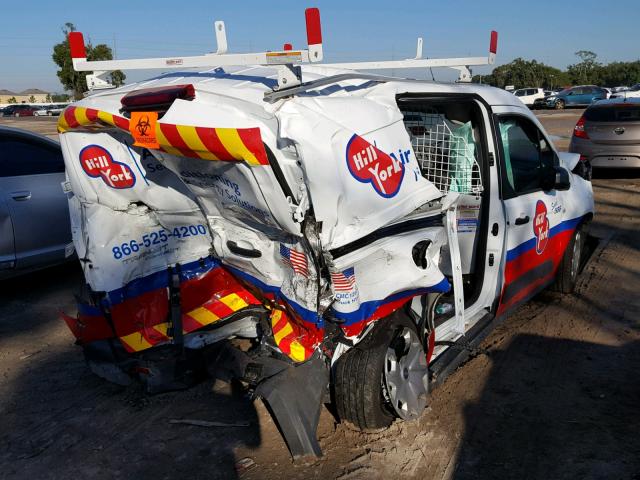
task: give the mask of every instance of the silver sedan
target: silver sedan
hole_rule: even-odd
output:
[[[629,98],[625,99],[613,99],[599,101],[590,106],[576,124],[569,148],[570,152],[581,154],[581,160],[586,163],[590,163],[592,167],[609,167],[613,168],[640,167],[640,98]]]
[[[67,195],[63,191],[62,185],[65,181],[64,164],[59,143],[42,136],[17,129],[0,126],[0,279],[13,276],[60,263],[72,256],[74,252],[71,235]]]

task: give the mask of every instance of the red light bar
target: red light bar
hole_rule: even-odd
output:
[[[285,51],[289,51],[293,50],[293,48],[292,44],[288,43],[285,43],[283,46],[283,50]]]
[[[120,100],[124,111],[136,111],[155,110],[153,111],[167,110],[176,99],[180,99],[190,101],[195,98],[195,90],[192,84],[185,84],[181,85],[176,85],[136,90],[128,93]]]
[[[496,54],[497,53],[498,33],[497,31],[491,31],[490,47],[489,49],[490,53]]]
[[[70,51],[72,59],[86,59],[86,54],[84,41],[82,32],[69,32],[68,38],[70,47]]]
[[[313,45],[322,44],[322,38],[320,18],[319,8],[307,8],[305,12],[307,35],[307,41],[308,45]]]

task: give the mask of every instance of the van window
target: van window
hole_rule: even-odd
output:
[[[499,134],[502,145],[503,173],[502,185],[504,198],[510,198],[542,189],[543,173],[554,165],[554,153],[547,141],[537,127],[530,121],[522,117],[511,116],[499,118]]]

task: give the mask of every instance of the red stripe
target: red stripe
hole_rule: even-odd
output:
[[[280,319],[277,322],[272,328],[274,335],[287,325],[288,321],[286,314],[286,313],[282,312]]]
[[[183,330],[188,333],[196,330],[200,328],[202,328],[203,325],[188,314],[183,314],[182,316]]]
[[[258,128],[248,128],[244,129],[237,129],[240,138],[246,147],[256,158],[261,165],[267,165],[269,164],[264,144],[261,138],[260,129]]]
[[[195,129],[198,136],[208,151],[214,154],[219,159],[229,161],[235,160],[221,142],[214,128],[196,127]]]
[[[98,120],[98,110],[94,109],[87,108],[85,112],[87,118],[92,122],[97,122]]]
[[[292,342],[296,337],[294,333],[292,333],[282,338],[278,346],[282,352],[283,351],[286,355],[291,353],[290,345]]]
[[[79,122],[77,121],[75,117],[75,113],[76,107],[68,107],[64,112],[64,116],[65,120],[69,126],[69,127],[74,128],[79,126]]]
[[[144,326],[146,327],[142,330],[144,338],[151,344],[154,345],[169,340],[169,337],[168,337],[157,330],[149,326]]]
[[[167,124],[158,124],[162,132],[168,141],[171,146],[179,150],[183,156],[199,158],[186,144],[180,135],[177,129],[177,125]]]
[[[234,311],[226,305],[220,301],[216,301],[209,304],[203,305],[203,307],[210,311],[222,319],[234,313]]]
[[[129,119],[122,117],[114,115],[113,116],[114,122],[117,127],[124,130],[129,131],[129,127],[130,123]]]
[[[250,304],[257,305],[262,303],[256,299],[251,293],[246,290],[242,289],[235,292],[238,296],[244,300],[247,304]]]

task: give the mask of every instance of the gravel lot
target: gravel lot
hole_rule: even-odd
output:
[[[640,479],[639,399],[640,339],[640,175],[634,171],[600,172],[593,182],[598,209],[591,231],[600,241],[582,275],[576,293],[568,296],[545,292],[510,316],[482,344],[481,352],[453,374],[431,397],[429,408],[418,421],[394,424],[390,429],[376,434],[362,434],[336,424],[327,410],[322,411],[319,434],[325,455],[317,460],[292,462],[274,424],[262,403],[252,403],[237,390],[225,384],[204,383],[188,391],[146,397],[137,387],[120,388],[91,375],[60,316],[59,311],[74,312],[73,292],[83,282],[79,267],[73,263],[0,284],[0,479],[62,479],[75,478],[116,479],[235,478],[235,462],[248,456],[256,465],[239,476],[249,479],[403,478]],[[580,111],[539,113],[539,117],[560,148],[565,148]],[[1,123],[55,135],[55,119],[0,119]],[[249,422],[250,427],[210,428],[169,424],[175,418]]]

